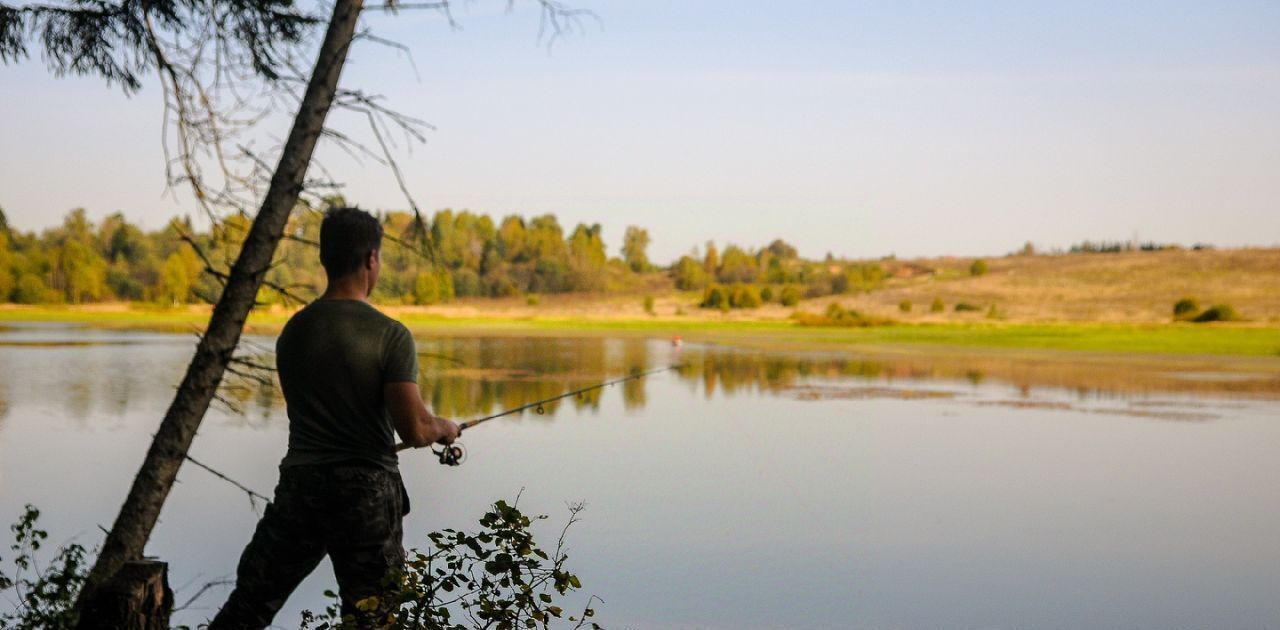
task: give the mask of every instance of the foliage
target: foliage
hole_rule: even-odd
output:
[[[708,275],[703,265],[689,256],[682,256],[673,267],[672,275],[677,288],[681,290],[691,290],[704,288],[708,280]]]
[[[704,308],[717,308],[728,311],[730,308],[743,309],[759,308],[764,302],[760,288],[754,285],[740,283],[727,286],[716,284],[710,285],[704,291],[704,295],[700,306]]]
[[[623,246],[621,250],[623,258],[630,269],[635,272],[646,272],[652,267],[647,255],[647,248],[650,242],[650,237],[647,231],[637,226],[628,226],[624,234]]]
[[[731,287],[730,296],[730,305],[734,308],[747,309],[758,308],[762,303],[762,298],[759,288],[753,285],[738,284]]]
[[[912,301],[908,299],[905,299],[899,302],[899,310],[904,313],[908,313],[912,311],[913,305]]]
[[[1175,303],[1173,307],[1173,314],[1175,319],[1180,320],[1191,320],[1199,314],[1200,310],[1199,302],[1196,298],[1188,296],[1182,298]]]
[[[989,269],[986,261],[982,259],[977,259],[972,262],[969,268],[969,274],[975,277],[985,275]]]
[[[195,24],[217,25],[222,32],[219,37],[218,55],[238,59],[256,74],[269,80],[278,79],[278,68],[285,67],[293,47],[300,44],[318,21],[299,12],[290,0],[244,0],[232,3],[206,3],[155,0],[143,3],[128,2],[76,3],[65,5],[28,4],[16,7],[0,4],[0,61],[17,61],[28,57],[27,37],[41,44],[40,56],[55,74],[96,74],[111,83],[119,83],[128,94],[141,88],[140,76],[163,65],[151,52],[158,33],[171,34]]]
[[[77,619],[74,609],[74,602],[87,575],[86,551],[81,545],[73,544],[60,548],[51,560],[42,567],[35,557],[48,537],[48,532],[37,528],[40,511],[28,504],[21,518],[10,527],[14,540],[9,549],[15,553],[13,575],[6,574],[0,564],[0,596],[13,591],[17,596],[14,610],[0,613],[0,627],[16,630],[55,629],[68,629],[74,627]]]
[[[1212,306],[1192,319],[1193,322],[1201,323],[1223,321],[1237,321],[1242,319],[1233,306],[1224,303]]]
[[[775,296],[772,287],[768,286],[763,286],[760,291],[760,297],[763,302],[767,303],[773,301]]]
[[[718,284],[714,284],[709,286],[705,289],[703,298],[699,305],[701,308],[717,308],[723,311],[728,311],[731,307],[729,291],[723,286]]]
[[[802,296],[800,290],[791,284],[782,288],[779,296],[779,300],[782,305],[788,307],[797,305],[800,301]]]
[[[840,293],[848,291],[855,291],[868,292],[878,288],[883,284],[885,276],[883,268],[877,262],[867,264],[857,264],[847,267],[842,275],[845,286],[844,290],[835,292]]]
[[[187,219],[176,219],[161,230],[146,232],[117,213],[95,225],[80,208],[66,215],[61,225],[38,234],[0,233],[0,302],[38,303],[136,300],[168,305],[187,304],[215,297],[221,286],[205,269],[227,270],[248,230],[248,220],[234,215],[209,232],[197,232]],[[578,225],[567,239],[553,214],[529,220],[509,215],[497,229],[487,215],[444,209],[429,219],[429,228],[436,249],[433,261],[411,244],[416,224],[410,212],[391,212],[380,216],[387,236],[382,251],[383,271],[373,297],[378,303],[435,305],[458,297],[518,295],[529,292],[605,291],[609,274],[634,274],[625,266],[615,270],[609,266],[599,225]],[[319,294],[326,281],[315,250],[322,214],[303,209],[291,218],[267,279],[277,289],[265,288],[259,299],[265,303],[284,301],[283,286],[301,300]]]
[[[650,315],[656,315],[655,306],[655,299],[653,295],[645,295],[643,299],[643,303],[644,311]]]
[[[954,305],[954,310],[957,312],[976,312],[981,310],[980,306],[965,302],[960,302]]]
[[[1181,249],[1179,245],[1158,243],[1149,241],[1140,243],[1132,241],[1086,241],[1072,245],[1069,250],[1072,254],[1113,253],[1140,251],[1148,252]]]
[[[866,327],[887,324],[891,322],[866,316],[853,309],[847,309],[834,302],[830,304],[822,315],[818,315],[805,312],[795,312],[792,316],[801,326],[855,327]]]
[[[945,311],[945,305],[943,301],[940,297],[935,297],[930,306],[930,312],[935,313],[939,313]]]
[[[575,523],[583,504],[570,505],[571,515],[552,553],[538,547],[530,526],[546,516],[528,517],[515,506],[499,500],[479,521],[481,528],[476,534],[447,529],[429,534],[430,549],[409,551],[404,574],[390,581],[390,592],[381,597],[371,597],[356,603],[359,610],[370,615],[364,619],[340,616],[336,593],[326,593],[335,601],[321,614],[304,613],[303,627],[319,630],[356,627],[386,629],[549,628],[554,620],[564,619],[578,627],[601,628],[588,620],[594,616],[591,597],[581,615],[567,616],[555,599],[582,587],[579,578],[566,569],[565,532]]]

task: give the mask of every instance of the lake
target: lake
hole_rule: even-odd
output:
[[[613,628],[1280,628],[1280,456],[1280,383],[1244,372],[1163,370],[1158,359],[1142,359],[1140,369],[1103,357],[1078,365],[1034,359],[920,355],[891,357],[672,342],[666,339],[449,336],[419,339],[423,392],[438,413],[468,419],[652,367],[684,366],[477,427],[463,435],[470,457],[460,468],[441,467],[425,450],[404,454],[401,466],[414,506],[406,521],[406,546],[425,543],[427,532],[448,527],[472,528],[492,500],[516,498],[524,511],[550,515],[536,530],[550,546],[568,515],[566,502],[586,501],[583,519],[569,531],[569,567],[583,579],[582,597],[599,595],[598,619]],[[194,335],[110,331],[51,324],[12,324],[0,328],[0,520],[12,524],[26,503],[37,504],[53,541],[96,544],[114,516],[194,347]],[[204,584],[230,576],[258,516],[245,493],[193,466],[184,466],[147,551],[169,562],[180,605]],[[191,455],[264,493],[273,488],[288,426],[280,396],[270,388],[233,380],[197,436]],[[323,609],[332,580],[327,562],[302,585],[276,620],[278,627],[296,627],[300,609]],[[197,623],[215,612],[228,590],[219,585],[176,616],[175,623]],[[251,347],[271,348],[271,338],[251,337]]]

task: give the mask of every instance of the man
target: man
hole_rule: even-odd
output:
[[[213,629],[266,627],[291,593],[328,553],[339,585],[343,614],[355,614],[355,602],[381,592],[386,578],[400,570],[403,561],[402,518],[409,506],[398,470],[393,431],[409,446],[422,447],[437,442],[449,444],[459,435],[458,425],[427,411],[417,385],[417,356],[413,339],[403,325],[372,307],[367,300],[379,276],[382,227],[372,215],[352,207],[327,211],[320,230],[320,258],[329,281],[324,295],[295,314],[284,327],[276,346],[278,372],[289,419],[289,441],[273,503],[268,506],[238,565],[236,587],[209,627]]]

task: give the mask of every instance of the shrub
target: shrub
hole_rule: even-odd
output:
[[[731,306],[728,292],[724,286],[717,284],[713,284],[704,289],[704,297],[699,307],[706,308],[718,308],[723,311],[727,311]]]
[[[906,313],[911,312],[913,305],[912,300],[902,300],[898,306],[900,311]]]
[[[762,303],[762,299],[758,288],[753,285],[735,285],[730,292],[730,305],[735,308],[758,308]]]
[[[989,306],[985,316],[989,319],[1005,319],[1005,313],[994,304]]]
[[[1235,308],[1228,304],[1219,304],[1212,306],[1194,318],[1192,321],[1201,323],[1219,321],[1236,321],[1241,319]]]
[[[982,259],[978,259],[973,261],[969,268],[969,272],[971,276],[982,276],[987,272],[988,268],[986,261]]]
[[[1189,320],[1194,318],[1200,311],[1200,306],[1198,300],[1193,297],[1184,297],[1176,302],[1173,307],[1173,315],[1176,320]]]
[[[973,312],[980,311],[982,307],[968,303],[964,302],[960,302],[955,305],[954,310],[957,312]]]
[[[779,298],[780,302],[783,306],[795,306],[801,299],[801,292],[795,285],[788,285],[781,290]]]
[[[868,317],[852,309],[846,309],[837,303],[831,303],[822,315],[818,315],[801,311],[796,312],[792,316],[800,325],[807,326],[864,327],[892,323],[887,320],[876,319]]]
[[[534,293],[526,295],[526,304],[530,306],[536,306],[540,303],[540,299],[538,295]]]
[[[761,289],[760,294],[761,300],[764,302],[772,302],[775,296],[772,287],[766,286]]]
[[[655,298],[651,295],[645,295],[643,301],[643,305],[645,312],[651,315],[656,315],[655,308]]]
[[[936,297],[932,302],[930,306],[930,312],[937,313],[945,311],[945,305],[943,301],[940,297]]]
[[[0,600],[16,604],[10,612],[0,612],[0,627],[18,630],[53,628],[74,628],[79,616],[74,608],[74,602],[87,576],[89,565],[88,551],[78,543],[57,549],[52,556],[41,561],[36,557],[48,536],[47,532],[38,528],[39,510],[28,504],[18,522],[9,527],[15,539],[9,548],[17,554],[13,559],[14,573],[8,576],[0,569]]]
[[[541,549],[530,528],[545,516],[526,516],[515,506],[498,500],[479,522],[481,528],[474,533],[447,529],[428,534],[429,546],[422,550],[408,550],[403,574],[382,597],[372,596],[356,602],[356,608],[369,617],[361,620],[341,615],[336,593],[325,593],[335,601],[319,614],[303,612],[302,629],[371,628],[383,629],[492,627],[499,628],[550,628],[557,619],[565,621],[568,627],[601,628],[587,620],[596,614],[591,607],[597,598],[589,598],[583,610],[570,616],[555,600],[582,587],[579,578],[567,569],[563,534],[554,549]],[[583,504],[571,504],[567,529],[577,521]]]
[[[849,277],[845,272],[832,277],[830,287],[831,294],[843,294],[848,292],[850,285]]]

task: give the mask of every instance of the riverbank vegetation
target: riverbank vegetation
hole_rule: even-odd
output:
[[[1046,255],[1029,246],[1003,257],[850,260],[830,256],[809,260],[781,238],[757,248],[707,243],[666,266],[649,258],[649,232],[638,226],[627,227],[617,257],[609,254],[600,225],[561,226],[554,215],[492,217],[467,211],[440,210],[420,224],[408,213],[381,214],[387,235],[382,276],[372,301],[387,309],[422,307],[427,315],[454,320],[534,319],[567,321],[622,320],[621,328],[659,326],[674,330],[702,320],[740,327],[749,322],[820,326],[829,303],[879,325],[965,325],[953,336],[971,339],[974,324],[1123,323],[1186,325],[1195,322],[1246,328],[1280,325],[1280,248],[1223,250],[1156,245],[1086,244]],[[26,233],[0,219],[0,302],[30,305],[0,318],[35,317],[72,320],[99,320],[107,324],[190,328],[208,315],[199,305],[216,296],[220,283],[206,268],[225,269],[249,223],[234,216],[210,230],[198,231],[188,219],[176,219],[158,230],[144,230],[118,213],[94,223],[83,210],[72,210],[57,227]],[[321,214],[310,209],[295,212],[259,300],[262,305],[253,321],[270,325],[323,289],[323,275],[314,250]]]

